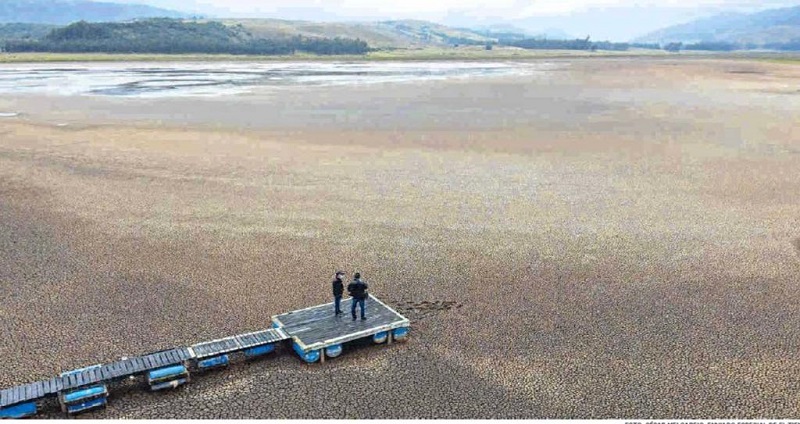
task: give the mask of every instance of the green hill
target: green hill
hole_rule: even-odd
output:
[[[122,23],[92,23],[81,21],[65,27],[54,29],[44,37],[38,38],[7,40],[1,45],[3,50],[16,53],[30,52],[85,53],[109,53],[218,54],[283,55],[304,52],[325,55],[350,54],[365,54],[369,49],[368,44],[360,40],[337,38],[279,37],[262,37],[251,33],[239,25],[226,25],[219,22],[194,22],[163,18],[156,18]]]

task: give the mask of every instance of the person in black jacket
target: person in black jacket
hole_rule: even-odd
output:
[[[366,321],[365,308],[365,301],[367,297],[367,293],[368,285],[362,281],[360,273],[355,272],[353,281],[348,286],[348,292],[352,297],[351,312],[353,320],[356,320],[356,306],[360,304],[361,314],[361,319]]]
[[[332,290],[334,298],[335,311],[335,315],[339,315],[343,313],[340,308],[341,304],[341,300],[344,292],[344,287],[342,279],[345,274],[343,271],[337,271],[335,275],[335,279],[332,283]]]

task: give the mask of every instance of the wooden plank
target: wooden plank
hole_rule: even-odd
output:
[[[182,361],[187,361],[185,360],[191,359],[191,356],[188,349],[184,348],[182,348],[178,350],[179,356],[180,357]]]
[[[118,366],[117,363],[110,363],[112,364],[108,364],[109,369],[112,379],[116,379],[120,375],[120,371]]]
[[[110,380],[112,377],[110,369],[107,363],[100,368],[100,373],[102,380]]]
[[[182,361],[187,361],[185,360],[191,359],[191,355],[188,349],[184,348],[178,349],[179,355]]]
[[[51,387],[56,393],[61,391],[63,388],[63,379],[62,379],[58,377],[54,378],[51,384]]]
[[[33,398],[38,399],[42,397],[43,397],[43,392],[42,383],[41,381],[33,384]]]

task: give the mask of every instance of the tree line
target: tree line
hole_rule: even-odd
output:
[[[632,48],[660,49],[659,44],[635,43],[627,43],[604,41],[591,41],[588,36],[584,39],[576,39],[568,40],[539,38],[517,39],[501,39],[499,44],[527,49],[542,50],[580,50],[593,51],[597,50],[620,51],[626,51]]]
[[[5,40],[4,50],[10,52],[104,53],[198,54],[273,55],[285,55],[303,52],[323,55],[364,54],[370,50],[367,43],[359,39],[305,37],[299,36],[269,39],[255,37],[240,25],[228,26],[218,22],[193,22],[163,18],[121,23],[90,23],[82,21],[50,31],[46,36],[36,39]]]
[[[662,44],[652,43],[620,43],[605,41],[593,42],[587,37],[586,39],[560,40],[541,39],[541,38],[501,40],[498,44],[529,49],[556,50],[585,50],[590,51],[599,50],[626,51],[631,48],[660,49],[670,52],[678,52],[682,50],[727,52],[738,50],[751,50],[760,48],[784,51],[800,51],[800,40],[782,43],[767,43],[762,45],[738,43],[707,41],[686,44],[679,42],[674,42]]]

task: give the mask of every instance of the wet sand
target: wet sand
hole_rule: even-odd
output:
[[[0,387],[33,381],[81,366],[268,327],[270,315],[328,301],[330,276],[335,269],[361,270],[375,294],[412,318],[412,338],[405,344],[351,349],[323,366],[302,364],[287,348],[274,357],[195,377],[190,385],[168,394],[150,394],[137,387],[113,392],[108,410],[90,415],[97,418],[647,418],[792,418],[800,413],[800,314],[798,310],[800,162],[800,66],[737,61],[677,60],[559,60],[559,69],[542,76],[270,91],[212,99],[114,99],[86,97],[3,96],[0,112],[20,112],[20,116],[0,118],[0,334],[0,355],[9,363],[0,374]],[[448,310],[435,302],[454,302]]]

